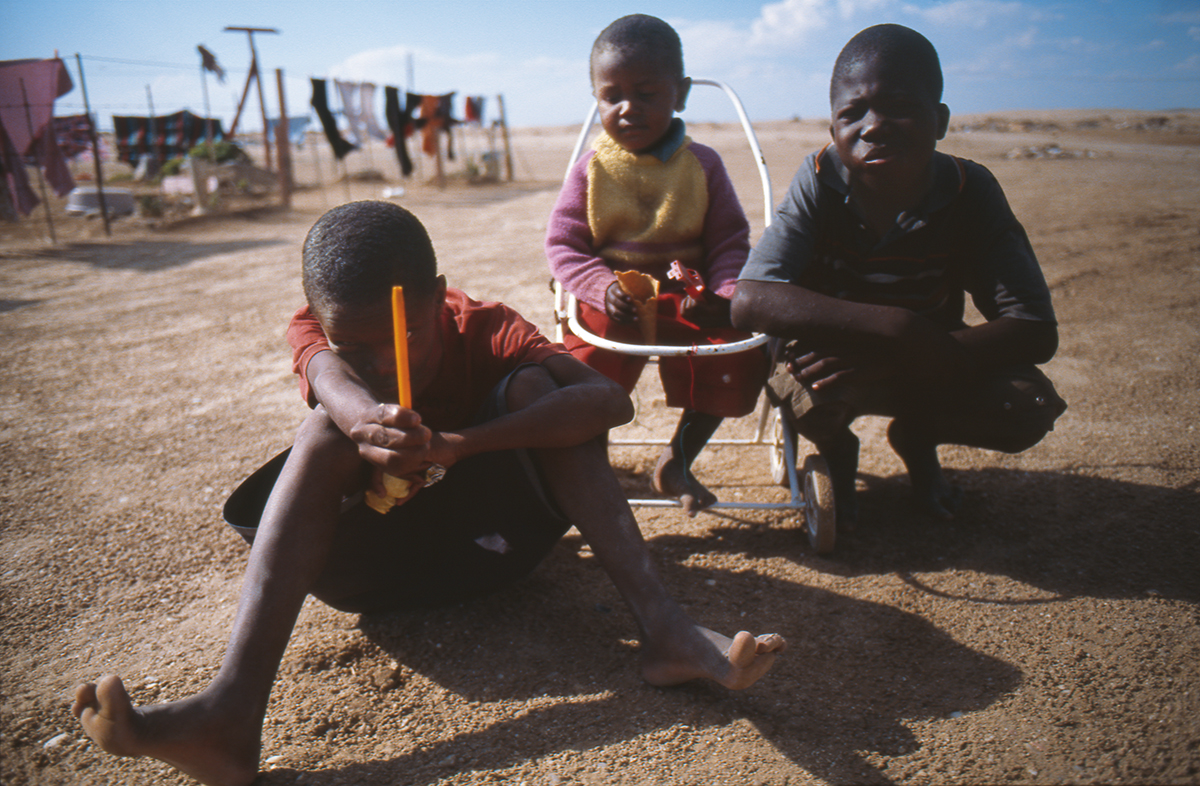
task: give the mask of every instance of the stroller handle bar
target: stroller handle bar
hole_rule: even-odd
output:
[[[752,125],[738,96],[727,84],[717,80],[694,78],[691,84],[711,86],[721,89],[730,100],[733,106],[745,133],[758,170],[762,186],[764,206],[764,226],[770,225],[773,208],[770,177],[763,154]],[[572,167],[584,150],[592,127],[598,117],[598,104],[594,102],[590,112],[582,127],[571,155],[564,178],[564,182],[569,175]]]

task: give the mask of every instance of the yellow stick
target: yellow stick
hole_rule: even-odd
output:
[[[394,286],[392,292],[392,299],[395,348],[399,403],[401,407],[412,408],[410,378],[408,356],[408,348],[405,303],[402,286]]]

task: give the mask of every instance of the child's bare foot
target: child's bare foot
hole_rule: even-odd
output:
[[[694,477],[690,470],[679,460],[675,458],[673,448],[669,445],[659,457],[654,472],[654,487],[659,493],[679,499],[685,512],[690,517],[694,517],[701,511],[710,507],[718,501],[717,497]]]
[[[742,630],[732,639],[696,624],[677,606],[656,634],[646,633],[642,655],[642,673],[647,682],[659,686],[670,686],[701,678],[710,679],[730,689],[743,689],[753,684],[771,668],[777,656],[786,650],[786,641],[776,633],[756,636]]]
[[[256,778],[260,747],[260,730],[257,723],[250,733],[239,731],[228,715],[214,711],[202,694],[184,700],[135,709],[119,677],[109,676],[77,687],[72,710],[91,739],[108,753],[121,756],[148,756],[163,761],[202,783],[212,786],[246,786]]]

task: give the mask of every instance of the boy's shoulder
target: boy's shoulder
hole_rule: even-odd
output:
[[[541,336],[540,329],[515,309],[499,301],[475,299],[461,289],[447,287],[444,310],[445,318],[453,323],[456,331],[465,336],[472,335],[499,335],[513,332]]]

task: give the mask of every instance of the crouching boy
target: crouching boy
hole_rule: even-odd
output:
[[[1047,362],[1057,349],[1057,328],[1049,292],[1031,246],[994,177],[983,166],[935,151],[948,129],[949,109],[941,102],[942,74],[935,48],[919,33],[898,25],[880,25],[863,30],[848,43],[836,61],[830,88],[832,144],[807,158],[740,277],[732,307],[735,326],[776,336],[777,369],[767,393],[787,411],[796,430],[814,443],[831,468],[839,527],[850,528],[856,521],[855,484],[859,444],[849,425],[861,414],[890,415],[889,442],[905,464],[919,505],[937,517],[952,517],[962,494],[943,477],[936,449],[940,444],[957,444],[1020,453],[1040,441],[1067,406],[1035,364]],[[987,321],[970,327],[964,322],[964,291]]]

